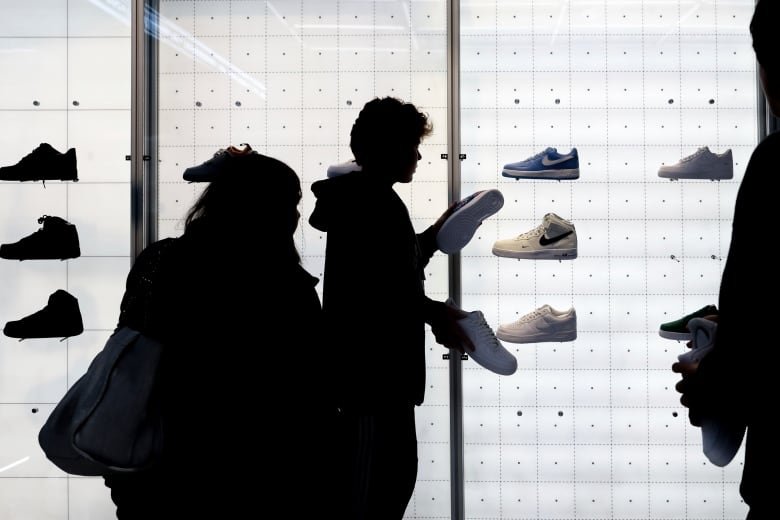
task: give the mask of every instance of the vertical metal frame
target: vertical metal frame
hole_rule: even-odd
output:
[[[158,31],[159,7],[158,0],[133,0],[131,8],[131,125],[131,150],[129,158],[131,164],[131,258],[135,259],[146,246],[157,239],[157,214],[158,210],[157,123]]]
[[[460,26],[460,0],[447,0],[447,65],[448,87],[447,92],[448,114],[448,174],[449,192],[448,199],[450,204],[460,199],[461,172],[460,155]],[[451,518],[455,520],[463,520],[465,516],[464,503],[464,451],[463,430],[462,361],[454,350],[449,356],[450,416]],[[449,255],[449,295],[456,303],[461,304],[461,260],[460,253]]]

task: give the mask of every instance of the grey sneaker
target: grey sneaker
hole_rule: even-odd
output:
[[[483,221],[497,212],[503,207],[504,199],[500,191],[496,189],[490,189],[477,192],[461,200],[439,230],[436,238],[438,248],[443,252],[449,254],[458,252],[470,241],[477,229]]]
[[[471,311],[466,317],[459,320],[458,324],[473,342],[475,350],[468,355],[481,366],[499,375],[511,375],[517,370],[517,360],[499,341],[486,321],[481,311]],[[460,308],[449,298],[445,303],[451,307]]]
[[[576,230],[573,224],[553,213],[549,213],[544,216],[542,224],[533,229],[514,238],[498,240],[494,244],[492,251],[496,256],[524,259],[573,259],[577,257],[577,239]]]
[[[258,153],[253,150],[249,144],[241,143],[242,149],[232,145],[227,148],[218,150],[212,157],[199,165],[187,168],[183,174],[183,180],[190,182],[212,182],[229,160],[234,157],[239,157]]]
[[[700,179],[705,180],[709,179],[714,180],[729,179],[733,178],[733,161],[731,148],[720,154],[712,153],[707,146],[699,148],[694,154],[683,158],[677,163],[670,165],[664,165],[659,168],[658,176],[663,178],[678,179]]]
[[[546,304],[523,316],[514,322],[500,325],[496,333],[498,338],[504,341],[515,343],[560,342],[576,340],[577,335],[576,312],[573,307],[565,311],[557,310]]]

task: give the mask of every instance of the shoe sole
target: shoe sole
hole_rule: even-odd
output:
[[[728,180],[733,178],[733,171],[725,175],[713,175],[709,172],[693,173],[677,174],[670,172],[665,172],[659,171],[657,175],[661,178],[666,178],[674,180],[679,179],[704,180]]]
[[[483,221],[497,212],[503,207],[504,199],[500,191],[496,189],[490,189],[479,194],[461,208],[456,211],[444,222],[437,235],[437,246],[443,253],[452,254],[458,252],[472,239],[477,229]]]
[[[508,250],[498,249],[494,247],[491,252],[496,256],[503,257],[521,259],[541,259],[564,260],[574,260],[577,256],[577,249],[537,250],[523,252]]]
[[[474,356],[475,352],[468,353],[469,357],[482,367],[490,371],[499,375],[511,375],[515,373],[517,369],[517,363],[516,358],[507,352],[514,359],[514,363],[508,366],[491,363],[489,359],[483,359],[480,355]]]
[[[564,180],[575,179],[579,178],[579,168],[575,169],[553,170],[524,171],[520,171],[509,169],[502,169],[502,176],[510,178],[521,179],[541,179]]]
[[[662,338],[676,340],[687,341],[691,341],[691,336],[690,332],[682,332],[666,331],[662,329],[659,329],[659,334]]]
[[[719,467],[724,467],[731,461],[739,450],[743,440],[746,428],[745,425],[730,423],[725,423],[712,419],[703,418],[701,423],[702,435],[702,448],[705,455],[711,463]]]
[[[552,334],[539,334],[532,337],[530,336],[519,336],[503,331],[500,328],[496,333],[496,337],[504,341],[512,343],[530,343],[553,342],[563,342],[576,340],[577,336],[576,331],[572,331],[560,332]]]

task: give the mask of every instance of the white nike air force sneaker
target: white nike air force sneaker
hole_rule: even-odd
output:
[[[720,180],[733,178],[733,161],[731,148],[720,154],[712,153],[707,146],[699,148],[694,154],[683,158],[677,163],[670,165],[664,165],[659,168],[658,176],[663,178],[680,179]]]
[[[499,341],[486,321],[481,311],[468,312],[468,316],[459,320],[458,324],[473,342],[475,350],[468,355],[481,366],[499,375],[511,375],[517,370],[517,360]],[[460,309],[452,299],[448,299],[445,304]]]
[[[575,226],[570,222],[553,213],[548,213],[544,216],[542,224],[531,230],[511,239],[502,239],[495,242],[492,251],[495,256],[523,259],[573,259],[577,257],[577,238]]]
[[[505,342],[517,343],[560,342],[576,340],[577,335],[576,312],[573,307],[564,311],[557,310],[546,304],[523,316],[514,322],[500,325],[496,332],[496,336]]]

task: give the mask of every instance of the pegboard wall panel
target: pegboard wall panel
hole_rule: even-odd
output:
[[[48,307],[55,315],[57,308],[48,299],[56,290],[65,290],[76,298],[85,331],[68,339],[30,337],[22,341],[4,334],[0,338],[0,519],[63,519],[112,518],[115,509],[101,478],[69,477],[46,459],[37,442],[38,431],[56,403],[83,372],[115,326],[130,260],[130,169],[125,157],[130,151],[130,20],[128,3],[81,0],[43,0],[32,2],[0,1],[0,137],[0,167],[13,166],[45,142],[60,152],[75,149],[78,182],[67,180],[28,181],[6,174],[0,182],[0,244],[13,244],[39,232],[41,215],[57,216],[76,226],[81,255],[65,259],[25,260],[0,259],[0,325],[19,320]],[[67,170],[54,165],[46,174],[55,175]]]
[[[747,511],[738,494],[742,452],[724,469],[711,465],[702,453],[700,430],[690,426],[673,387],[678,378],[669,367],[685,349],[684,343],[659,337],[659,326],[717,301],[720,276],[727,252],[735,193],[757,138],[756,76],[748,28],[754,1],[529,0],[461,2],[461,86],[462,194],[495,187],[504,194],[505,206],[484,223],[462,254],[463,308],[482,310],[493,329],[511,323],[543,305],[576,311],[577,340],[503,344],[518,358],[518,371],[511,376],[497,376],[469,361],[464,364],[465,516],[471,519],[624,518],[646,519],[743,518]],[[572,222],[578,242],[576,259],[519,259],[494,256],[491,245],[535,228],[549,212]],[[515,179],[502,176],[503,167],[542,152],[549,146],[564,154],[578,148],[580,176],[575,180]],[[733,179],[660,179],[659,166],[672,164],[706,146],[716,153],[733,151]]]
[[[216,151],[231,144],[249,143],[257,151],[284,161],[296,171],[304,184],[297,243],[305,268],[322,280],[326,235],[310,226],[307,219],[315,205],[310,184],[325,177],[328,166],[352,159],[348,135],[361,107],[375,97],[394,96],[414,103],[430,116],[435,132],[419,147],[422,155],[413,184],[396,187],[409,208],[416,228],[422,232],[447,208],[447,165],[440,155],[447,152],[446,4],[444,0],[416,1],[229,0],[223,1],[162,0],[160,4],[159,131],[159,236],[174,236],[182,233],[184,214],[203,188],[181,180],[184,169],[209,159]],[[447,351],[428,337],[428,378],[425,404],[418,409],[419,473],[415,494],[407,510],[407,518],[450,518],[449,403],[448,364],[441,356]],[[437,253],[426,270],[426,293],[444,301],[448,288],[447,257]],[[258,204],[268,194],[258,193]]]

